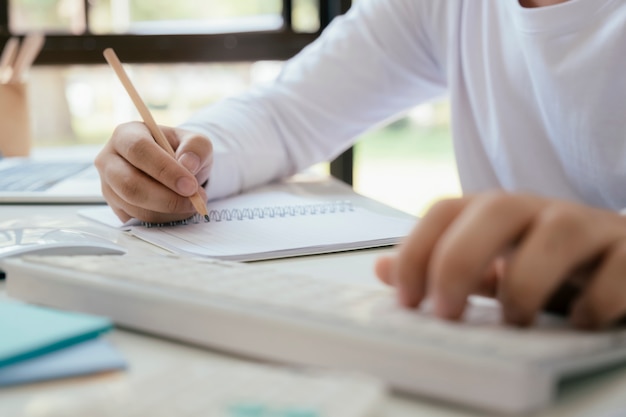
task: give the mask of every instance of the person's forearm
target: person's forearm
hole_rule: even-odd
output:
[[[415,28],[419,19],[409,15],[416,9],[410,0],[391,2],[372,0],[360,3],[348,15],[336,19],[320,38],[287,63],[276,82],[202,110],[181,127],[206,134],[215,144],[214,172],[208,186],[209,198],[216,198],[241,191],[297,172],[315,163],[333,158],[350,146],[354,138],[369,128],[435,95],[443,89],[443,77],[428,51],[419,52],[415,45],[426,41]]]

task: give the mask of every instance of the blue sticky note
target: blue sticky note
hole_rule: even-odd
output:
[[[308,408],[291,407],[281,411],[283,412],[278,416],[283,417],[320,417],[320,414],[314,409]]]
[[[114,347],[106,339],[98,338],[90,340],[50,353],[3,367],[0,371],[0,387],[62,378],[82,376],[101,372],[124,369],[128,366],[126,361]]]
[[[233,404],[229,407],[229,417],[266,417],[269,412],[268,408],[263,403],[251,402],[241,402]]]
[[[0,300],[0,368],[14,363],[58,350],[96,337],[112,328],[112,322],[107,318],[79,313],[68,312],[15,302],[7,300]]]

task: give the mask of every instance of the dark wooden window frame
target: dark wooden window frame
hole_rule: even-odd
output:
[[[351,4],[351,0],[320,0],[320,31],[313,33],[299,33],[294,31],[291,18],[292,0],[283,0],[283,28],[276,31],[248,32],[217,34],[156,34],[146,35],[124,34],[105,35],[93,34],[88,30],[83,34],[76,35],[58,34],[47,34],[45,46],[34,65],[104,64],[102,52],[106,47],[113,47],[122,60],[129,63],[236,62],[263,60],[287,60],[318,37],[320,33],[329,23],[335,17],[346,12]],[[352,186],[353,180],[353,152],[352,147],[331,163],[331,174]],[[0,44],[4,44],[11,35],[9,28],[9,0],[0,0]],[[86,13],[90,7],[89,0],[84,0]]]

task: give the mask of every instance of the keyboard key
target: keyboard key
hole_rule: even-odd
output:
[[[8,167],[0,170],[0,191],[43,191],[53,186],[59,182],[76,174],[90,167],[89,163],[46,162],[42,161],[32,161]]]

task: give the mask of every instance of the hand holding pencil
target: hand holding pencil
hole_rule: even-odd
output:
[[[104,54],[106,59],[123,85],[143,119],[143,123],[126,123],[118,127],[95,161],[100,174],[103,194],[111,207],[121,220],[125,221],[132,217],[152,223],[164,223],[185,219],[197,212],[208,220],[206,208],[206,195],[203,188],[198,185],[204,183],[208,178],[212,162],[212,148],[209,139],[201,135],[180,129],[158,126],[149,110],[137,92],[113,50],[108,48]]]

